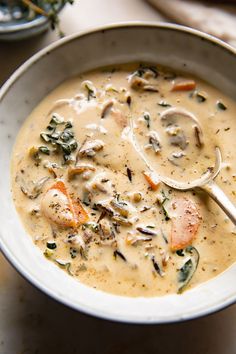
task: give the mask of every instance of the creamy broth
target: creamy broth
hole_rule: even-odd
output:
[[[190,75],[186,76],[164,68],[133,64],[100,69],[79,76],[63,83],[45,98],[34,110],[25,122],[18,135],[12,157],[12,188],[15,205],[26,229],[45,256],[78,280],[94,288],[124,296],[157,296],[184,291],[217,275],[231,265],[236,260],[236,228],[220,209],[205,193],[197,191],[179,192],[166,186],[157,178],[157,174],[183,181],[190,181],[200,177],[208,168],[213,166],[215,145],[220,147],[224,163],[216,182],[235,203],[235,161],[236,141],[234,137],[236,129],[236,103],[212,86]]]

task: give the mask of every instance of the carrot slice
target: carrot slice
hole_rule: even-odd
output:
[[[55,190],[61,192],[66,198],[68,202],[69,207],[69,211],[72,213],[73,217],[72,219],[67,221],[68,222],[64,222],[63,226],[72,227],[76,227],[88,221],[90,219],[89,218],[88,214],[78,199],[76,201],[72,200],[63,181],[60,180],[56,182],[47,190]]]
[[[196,88],[196,82],[193,80],[181,80],[183,81],[179,81],[175,82],[171,90],[172,91],[188,91],[192,90]]]
[[[146,180],[150,186],[152,190],[156,191],[158,188],[160,184],[160,180],[157,177],[154,172],[143,172],[143,174]]]
[[[170,246],[173,251],[181,249],[191,244],[195,237],[197,233],[200,223],[201,218],[195,203],[190,199],[183,197],[178,197],[173,200],[171,204],[173,213],[172,221],[171,234]]]

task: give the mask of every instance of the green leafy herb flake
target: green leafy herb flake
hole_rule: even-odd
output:
[[[182,250],[183,256],[187,256],[188,257],[186,261],[183,265],[178,271],[178,282],[179,286],[178,287],[178,293],[182,293],[185,289],[189,283],[193,276],[198,266],[200,255],[199,257],[199,253],[196,248],[192,246],[189,246]]]
[[[88,93],[87,94],[87,99],[89,102],[92,98],[96,98],[95,91],[87,84],[85,84],[85,88],[86,88]]]
[[[171,219],[170,218],[168,212],[165,207],[165,202],[169,200],[169,199],[166,195],[164,191],[165,190],[161,190],[161,193],[163,197],[163,199],[161,203],[162,210],[165,217],[166,222],[167,221]]]
[[[46,146],[41,146],[38,148],[39,152],[40,152],[47,155],[50,155],[50,151],[48,147]]]
[[[73,275],[73,273],[71,271],[71,264],[70,262],[66,262],[61,260],[55,259],[54,262],[59,265],[60,268],[64,269],[69,273],[67,274]]]
[[[51,250],[53,250],[57,248],[57,246],[55,242],[47,242],[47,248]]]
[[[149,113],[145,112],[147,113],[144,113],[143,117],[146,122],[147,127],[149,130],[150,126],[150,122],[151,118]]]

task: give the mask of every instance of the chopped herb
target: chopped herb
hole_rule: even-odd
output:
[[[50,151],[48,147],[44,146],[41,146],[37,149],[42,153],[48,155],[50,155]]]
[[[56,243],[54,242],[47,242],[47,248],[51,250],[58,248],[57,247]]]
[[[74,140],[72,140],[69,144],[69,146],[71,150],[72,151],[76,150],[78,146],[78,143]]]
[[[41,133],[40,136],[42,140],[48,143],[49,142],[51,142],[51,136],[49,134],[45,133]]]
[[[65,129],[69,129],[73,127],[73,126],[71,122],[72,121],[67,121],[65,124]]]
[[[59,260],[55,259],[54,261],[62,268],[66,270],[67,270],[68,274],[73,275],[71,271],[71,264],[70,262],[66,262]]]
[[[72,138],[74,137],[74,133],[72,131],[65,129],[61,134],[61,135],[57,133],[58,135],[58,139],[60,136],[60,138],[63,142],[67,142]]]
[[[193,266],[192,260],[190,259],[180,268],[179,279],[178,277],[179,282],[185,282],[187,279],[188,278]]]
[[[151,259],[153,266],[156,272],[157,272],[162,278],[164,274],[159,265],[155,259],[154,255],[153,257],[152,255]]]
[[[224,105],[225,104],[220,101],[216,101],[218,102],[216,104],[218,109],[223,110],[223,111],[227,109],[228,108]]]
[[[113,252],[114,259],[115,258],[116,260],[117,256],[121,258],[123,261],[127,261],[125,257],[120,251],[116,250]]]
[[[131,169],[127,167],[126,172],[127,170],[127,175],[130,182],[132,182],[132,170]]]
[[[66,155],[70,155],[71,151],[69,144],[64,143],[60,143],[60,145],[63,151]]]
[[[64,118],[58,114],[57,113],[53,113],[52,116],[51,120],[49,124],[52,125],[59,125],[64,123]]]
[[[188,246],[184,251],[183,249],[184,254],[190,255],[190,257],[179,270],[178,273],[178,281],[179,285],[178,289],[178,293],[182,293],[183,291],[189,283],[193,276],[197,268],[199,261],[199,254],[196,248],[192,246]]]
[[[163,199],[161,203],[162,208],[164,216],[165,216],[165,220],[167,221],[171,219],[170,218],[166,209],[164,205],[166,201],[170,200],[169,199],[165,194],[164,190],[162,190],[161,193],[163,197]]]
[[[88,92],[87,96],[87,100],[90,101],[90,99],[95,98],[96,98],[95,92],[86,82],[85,87],[86,88]]]
[[[78,252],[76,248],[70,247],[70,255],[72,259],[76,258]]]
[[[77,149],[78,145],[77,141],[74,140],[74,132],[70,128],[72,127],[72,123],[70,121],[64,122],[64,118],[54,113],[51,120],[49,126],[46,128],[51,132],[43,132],[39,135],[43,141],[57,148],[53,151],[58,152],[60,148],[63,153],[64,162],[68,162],[73,160],[71,153]],[[49,148],[45,146],[40,147],[41,152],[48,155],[50,154]],[[58,123],[59,124],[63,125],[64,123],[65,127],[63,131],[56,131]]]
[[[170,218],[166,209],[164,206],[163,202],[162,204],[163,213],[165,217],[166,222],[167,221],[171,219]]]
[[[61,134],[57,132],[54,131],[54,132],[47,136],[54,140],[58,140],[60,138]]]
[[[146,122],[147,127],[149,130],[150,126],[150,121],[151,117],[150,119],[150,114],[146,112],[147,113],[144,113],[143,117]]]
[[[171,104],[169,104],[165,101],[160,101],[158,104],[159,106],[164,107],[171,107]]]

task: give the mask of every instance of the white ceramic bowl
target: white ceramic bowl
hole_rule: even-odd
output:
[[[180,295],[175,294],[162,297],[146,298],[133,298],[116,296],[93,289],[78,282],[45,258],[34,244],[23,228],[15,209],[12,199],[10,181],[10,163],[12,147],[16,136],[22,123],[39,101],[65,79],[81,72],[105,65],[136,61],[143,61],[163,64],[178,69],[191,72],[208,81],[222,90],[236,100],[236,50],[218,40],[197,31],[175,25],[147,23],[131,23],[110,26],[71,36],[54,43],[31,58],[17,70],[1,89],[0,94],[0,198],[1,202],[0,225],[0,244],[2,251],[15,268],[34,285],[55,299],[77,310],[100,317],[120,321],[138,323],[161,323],[179,321],[193,318],[219,310],[235,302],[236,298],[236,266],[233,266],[216,278]]]

